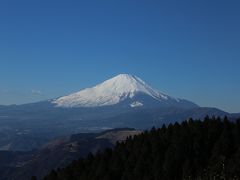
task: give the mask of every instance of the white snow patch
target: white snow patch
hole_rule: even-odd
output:
[[[132,108],[139,107],[143,106],[143,103],[136,101],[131,104],[130,105]]]

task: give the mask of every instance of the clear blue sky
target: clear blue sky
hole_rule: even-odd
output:
[[[197,1],[189,0],[108,0],[89,0],[85,1],[77,0],[0,0],[0,104],[19,104],[57,97],[88,87],[121,73],[128,73],[137,75],[154,87],[173,96],[187,99],[193,101],[202,106],[214,106],[230,112],[240,112],[240,0],[201,0]]]

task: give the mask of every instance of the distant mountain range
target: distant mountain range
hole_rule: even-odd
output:
[[[233,119],[237,118],[240,114],[231,114],[215,108],[201,107],[190,101],[172,97],[153,88],[136,76],[125,74],[121,74],[92,88],[85,89],[81,91],[62,97],[50,100],[35,103],[20,105],[0,106],[0,150],[15,150],[26,151],[38,148],[48,141],[56,137],[85,132],[99,132],[109,129],[126,127],[140,129],[147,129],[154,126],[158,127],[164,124],[168,124],[177,121],[182,121],[191,117],[197,119],[202,119],[207,115],[224,116],[228,116]]]

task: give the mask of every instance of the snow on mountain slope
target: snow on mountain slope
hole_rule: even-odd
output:
[[[135,99],[137,95],[141,94],[147,96],[155,101],[162,102],[171,102],[178,103],[182,100],[173,98],[152,88],[149,85],[139,78],[135,76],[126,74],[121,74],[100,84],[92,88],[88,88],[73,94],[67,96],[61,97],[51,102],[58,107],[98,107],[114,105],[125,101],[126,100],[134,100],[128,105],[131,107],[136,107],[143,106],[144,103]]]

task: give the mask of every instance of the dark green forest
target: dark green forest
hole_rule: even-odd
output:
[[[212,118],[206,117],[204,121],[190,119],[181,123],[177,123],[166,126],[164,125],[159,129],[152,128],[150,131],[146,131],[139,135],[133,137],[129,137],[125,142],[118,143],[114,149],[107,149],[94,155],[89,154],[87,158],[75,161],[69,166],[65,168],[52,171],[44,180],[162,180],[178,180],[182,179],[187,180],[221,180],[227,180],[240,179],[240,119],[233,123],[226,118],[222,119],[213,117]]]

